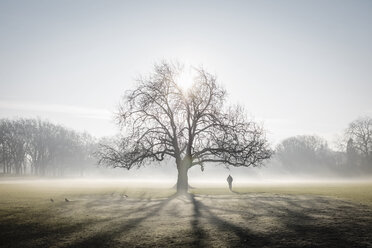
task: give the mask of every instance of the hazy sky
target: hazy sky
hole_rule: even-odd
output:
[[[125,90],[131,88],[136,77],[151,71],[154,62],[164,59],[175,59],[187,64],[202,65],[216,75],[228,91],[231,101],[244,105],[250,114],[258,120],[264,120],[270,140],[275,143],[288,136],[302,134],[317,134],[331,140],[335,134],[342,132],[349,122],[360,116],[372,115],[372,1],[168,1],[66,1],[8,1],[0,0],[0,117],[40,117],[79,130],[85,130],[97,136],[110,135],[117,132],[112,120],[112,114]]]

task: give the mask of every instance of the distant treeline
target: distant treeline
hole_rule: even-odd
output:
[[[94,164],[95,160],[92,155],[97,143],[92,136],[86,133],[80,133],[55,124],[37,119],[18,119],[14,120],[4,119],[0,119],[0,171],[7,174],[14,174],[18,175],[29,174],[44,176],[62,176],[66,174],[83,174],[85,168],[90,165]]]
[[[98,148],[99,142],[87,133],[80,133],[55,124],[37,119],[18,119],[14,120],[0,119],[0,173],[21,175],[28,174],[46,176],[80,175],[96,170],[96,159],[93,155]],[[270,161],[267,169],[279,174],[284,172],[292,174],[315,175],[337,175],[344,176],[372,174],[372,118],[364,117],[351,122],[343,134],[337,149],[331,149],[325,139],[314,135],[302,135],[288,138],[282,141],[275,149],[275,155]]]
[[[356,120],[350,123],[337,145],[338,149],[334,150],[329,147],[326,140],[317,136],[308,136],[306,135],[291,137],[284,140],[276,147],[276,154],[270,166],[274,167],[279,164],[281,168],[293,174],[323,174],[328,172],[333,175],[339,175],[343,176],[350,175],[363,175],[372,173],[372,118],[368,117],[364,117]]]

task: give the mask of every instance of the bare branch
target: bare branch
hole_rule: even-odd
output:
[[[118,119],[124,133],[117,143],[109,145],[101,145],[100,163],[115,167],[130,168],[154,161],[163,161],[166,156],[176,158],[177,169],[182,163],[186,163],[188,168],[206,163],[222,163],[228,166],[258,166],[266,159],[270,158],[272,152],[267,143],[263,129],[253,122],[248,121],[242,107],[224,107],[226,91],[217,84],[215,76],[208,73],[202,68],[196,68],[193,86],[186,91],[181,89],[177,81],[181,71],[179,66],[165,62],[155,65],[154,71],[148,78],[141,77],[136,88],[127,92],[119,109]]]

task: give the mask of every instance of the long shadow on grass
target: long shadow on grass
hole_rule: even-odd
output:
[[[269,237],[259,236],[255,234],[248,229],[245,229],[237,225],[235,225],[221,218],[212,212],[209,207],[205,205],[200,201],[196,200],[194,195],[191,195],[192,202],[194,206],[195,217],[193,225],[195,236],[195,243],[201,246],[205,245],[206,239],[204,241],[205,233],[201,227],[199,219],[202,217],[207,219],[206,220],[218,229],[218,231],[224,234],[228,233],[232,233],[238,238],[233,240],[229,240],[227,245],[230,247],[263,247],[269,243]],[[204,216],[200,213],[205,212]]]
[[[159,211],[173,199],[177,196],[174,195],[158,203],[147,207],[142,207],[136,210],[131,212],[131,214],[136,213],[140,213],[147,212],[146,214],[140,217],[123,220],[118,223],[112,223],[109,228],[109,230],[103,230],[88,237],[77,241],[67,245],[69,247],[92,247],[90,248],[99,247],[133,247],[137,245],[131,242],[125,243],[117,241],[116,238],[123,236],[128,233],[132,230],[142,222],[151,217],[159,213]],[[126,217],[128,213],[127,213],[122,217]],[[118,221],[121,219],[119,216]]]
[[[0,223],[0,247],[50,247],[54,244],[56,239],[60,236],[68,235],[80,230],[84,227],[80,224],[62,223],[58,225],[44,225],[47,219],[51,217],[46,213],[43,214],[33,214],[25,220],[17,217],[11,218],[6,220],[2,219]]]
[[[200,220],[201,219],[200,206],[199,202],[196,201],[194,195],[190,195],[191,201],[193,205],[193,214],[191,222],[191,224],[193,235],[194,241],[192,242],[193,246],[198,247],[207,247],[205,239],[206,239],[206,234],[201,225]]]
[[[204,197],[197,201],[192,194],[192,201],[195,207],[196,215],[198,217],[204,218],[218,229],[221,234],[233,234],[237,237],[232,239],[228,242],[228,247],[260,247],[264,246],[271,247],[372,247],[372,239],[370,235],[372,232],[372,211],[361,208],[354,204],[321,197],[312,197],[306,200],[298,200],[297,198],[257,196],[241,200],[246,202],[246,206],[234,209],[230,206],[224,206],[218,201],[222,198],[208,199],[212,201],[213,205],[205,205],[202,201]],[[271,218],[277,222],[277,230],[266,230],[266,232],[253,232],[249,225],[252,224],[252,228],[266,218]],[[222,219],[218,214],[227,215],[231,214],[238,215],[243,221],[244,227],[236,225],[226,220]],[[201,244],[205,243],[204,236],[196,236]],[[196,227],[200,228],[200,221],[196,220]]]
[[[285,218],[281,218],[281,222],[286,228],[285,238],[290,241],[296,240],[296,244],[304,244],[309,247],[372,247],[372,237],[370,234],[372,231],[372,220],[368,215],[371,216],[372,212],[364,209],[356,205],[352,207],[346,205],[337,206],[333,206],[334,202],[331,200],[318,197],[313,202],[307,202],[306,206],[302,206],[298,203],[290,202],[290,208],[280,208],[286,213]],[[324,209],[320,208],[319,204],[323,205]],[[366,212],[367,216],[363,216]]]

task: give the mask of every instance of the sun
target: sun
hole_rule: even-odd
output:
[[[191,72],[193,72],[191,68],[185,68],[179,75],[177,79],[177,84],[185,91],[189,90],[192,86],[194,82],[195,78],[194,79],[195,75]]]

